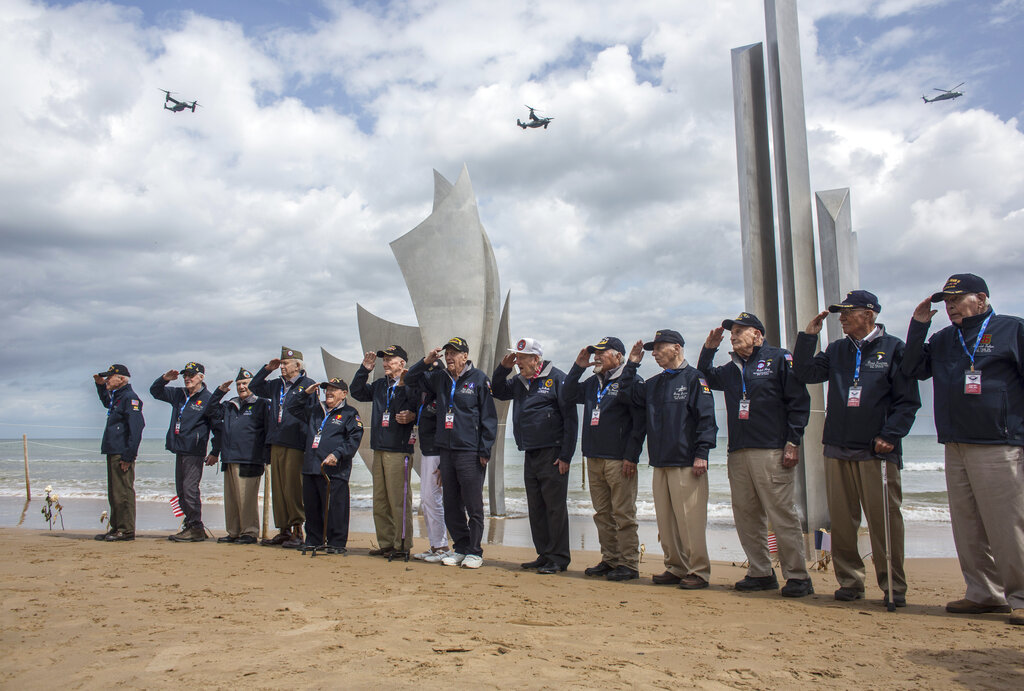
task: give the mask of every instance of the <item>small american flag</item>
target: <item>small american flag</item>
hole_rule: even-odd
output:
[[[776,553],[778,552],[776,535],[773,533],[769,533],[767,540],[769,553]]]
[[[172,513],[175,517],[182,517],[185,515],[180,506],[179,501],[177,495],[171,498],[170,502]]]

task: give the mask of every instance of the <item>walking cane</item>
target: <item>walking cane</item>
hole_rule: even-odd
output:
[[[880,458],[881,468],[884,525],[886,556],[887,580],[888,599],[887,600],[887,611],[894,612],[896,608],[893,595],[891,547],[890,518],[888,496],[887,465],[887,461]]]
[[[411,549],[406,547],[406,527],[407,505],[407,498],[409,491],[409,456],[406,454],[403,464],[403,501],[402,524],[402,546],[404,553],[404,560],[408,563]],[[390,562],[392,559],[393,553],[389,557]]]

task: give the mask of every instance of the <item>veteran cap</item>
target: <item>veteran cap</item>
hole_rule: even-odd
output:
[[[321,388],[326,387],[330,387],[338,389],[346,392],[349,390],[348,385],[343,379],[337,377],[333,377],[324,382],[320,384]]]
[[[945,296],[978,293],[983,293],[987,296],[991,296],[986,282],[980,277],[974,274],[968,273],[956,274],[949,277],[941,291],[934,293],[931,297],[931,302],[939,302],[943,300]]]
[[[625,351],[624,345],[621,340],[613,336],[609,336],[602,339],[597,343],[593,345],[587,346],[587,353],[593,353],[608,350],[614,350],[624,355]]]
[[[408,355],[404,348],[398,345],[390,345],[384,349],[377,351],[376,355],[379,357],[399,357],[403,360],[408,360]]]
[[[107,377],[118,375],[129,377],[131,376],[127,367],[122,364],[113,364],[104,372],[98,373],[98,376]]]
[[[664,343],[684,345],[684,340],[680,333],[673,330],[664,329],[657,331],[653,340],[644,344],[643,348],[648,351],[652,351],[657,343]]]
[[[190,361],[182,368],[181,373],[184,374],[191,374],[200,373],[205,374],[205,368],[201,363]]]
[[[742,312],[739,316],[734,319],[727,319],[722,322],[722,327],[727,330],[732,330],[735,325],[754,327],[763,335],[765,334],[765,328],[757,316],[751,313],[746,312]]]
[[[841,303],[830,305],[828,311],[832,313],[836,313],[843,309],[854,308],[867,308],[879,314],[881,307],[876,296],[871,292],[864,290],[854,290],[847,293],[846,297]]]
[[[248,370],[243,367],[237,373],[235,381],[249,380],[253,378],[253,374]]]
[[[444,345],[444,349],[452,349],[461,352],[469,353],[469,346],[465,339],[458,337],[453,337]]]
[[[510,348],[509,351],[519,354],[528,354],[532,355],[543,356],[543,350],[541,345],[536,339],[528,338],[522,338],[517,341],[514,348]]]
[[[280,359],[283,360],[290,359],[303,360],[303,356],[301,351],[296,350],[282,346]]]

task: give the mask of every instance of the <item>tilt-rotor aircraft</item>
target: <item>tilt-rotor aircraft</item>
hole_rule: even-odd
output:
[[[173,112],[180,112],[187,109],[191,110],[194,114],[196,106],[202,106],[195,101],[190,103],[186,101],[179,101],[172,97],[172,92],[162,89],[158,89],[165,93],[165,97],[164,108]]]
[[[555,117],[538,117],[535,112],[535,108],[527,105],[526,107],[529,109],[529,119],[525,122],[520,121],[517,117],[517,125],[523,129],[532,128],[538,128],[542,127],[547,130],[548,125]]]

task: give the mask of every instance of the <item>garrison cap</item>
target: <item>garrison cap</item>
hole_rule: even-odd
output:
[[[248,370],[243,367],[237,373],[235,381],[249,380],[253,378],[253,374]]]
[[[301,351],[296,350],[282,346],[280,360],[292,359],[303,360],[303,356]]]

